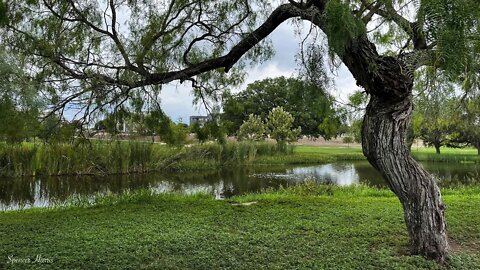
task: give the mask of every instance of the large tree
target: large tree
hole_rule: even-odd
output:
[[[249,84],[246,89],[235,94],[225,93],[223,101],[223,109],[222,120],[229,122],[229,133],[234,134],[239,128],[243,122],[247,120],[250,114],[258,115],[262,118],[266,118],[270,111],[274,108],[281,106],[294,117],[294,126],[300,126],[302,131],[302,135],[317,137],[321,136],[328,139],[336,136],[341,128],[342,122],[339,115],[333,106],[333,102],[323,87],[309,81],[293,78],[278,77],[276,78],[269,78]]]
[[[93,0],[44,0],[10,1],[6,3],[2,0],[0,20],[5,30],[2,39],[9,49],[18,51],[29,57],[32,75],[43,78],[50,86],[48,93],[57,110],[72,102],[84,104],[85,115],[139,96],[156,94],[161,85],[174,81],[191,82],[198,97],[214,96],[226,85],[239,82],[246,64],[263,60],[271,54],[266,39],[278,26],[290,19],[306,22],[325,35],[333,62],[341,61],[351,72],[357,83],[370,97],[363,122],[362,143],[363,151],[368,160],[383,176],[402,204],[409,234],[411,253],[442,261],[447,257],[448,245],[443,204],[439,190],[432,176],[409,155],[406,138],[412,112],[412,91],[415,70],[424,66],[431,66],[443,70],[449,78],[456,79],[470,67],[473,52],[470,48],[479,41],[479,30],[480,5],[474,0],[293,0],[277,3],[264,0],[192,0],[188,1],[120,0],[99,1]],[[315,70],[322,61],[306,61],[308,67]],[[310,46],[310,56],[315,57],[315,46]],[[323,40],[319,37],[315,44],[320,46]],[[381,50],[374,44],[381,44]]]

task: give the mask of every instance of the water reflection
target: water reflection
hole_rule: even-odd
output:
[[[46,207],[55,202],[63,202],[73,196],[88,197],[109,193],[120,194],[126,190],[149,189],[157,193],[174,192],[180,192],[188,194],[201,192],[213,194],[218,199],[251,192],[257,192],[269,188],[276,188],[300,183],[310,178],[320,184],[334,184],[344,186],[353,184],[364,183],[375,186],[385,186],[380,174],[373,169],[365,160],[358,162],[345,162],[312,166],[239,168],[201,173],[154,174],[136,175],[88,176],[76,176],[23,178],[0,179],[0,209],[17,209],[23,207]],[[441,185],[452,185],[460,183],[466,183],[472,179],[478,179],[480,172],[480,165],[471,164],[425,163],[424,167],[438,178]]]
[[[321,166],[302,168],[295,168],[288,171],[300,179],[310,178],[313,179],[318,183],[329,184],[336,184],[342,186],[350,185],[359,183],[359,176],[355,169],[354,164],[329,164]]]

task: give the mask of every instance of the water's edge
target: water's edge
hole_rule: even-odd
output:
[[[74,197],[90,198],[111,193],[120,194],[128,190],[148,189],[156,193],[178,192],[188,194],[202,192],[212,194],[217,198],[226,198],[247,193],[258,192],[268,189],[277,189],[281,186],[287,186],[301,183],[308,179],[319,184],[332,184],[344,186],[360,183],[378,187],[385,187],[383,180],[378,172],[373,169],[367,161],[351,161],[305,166],[258,166],[242,167],[191,173],[158,173],[102,176],[70,176],[48,177],[33,177],[0,179],[0,210],[13,210],[32,207],[47,207],[64,202]],[[423,166],[437,177],[441,186],[451,186],[461,184],[478,184],[480,180],[480,164],[442,164],[430,162],[422,162]]]

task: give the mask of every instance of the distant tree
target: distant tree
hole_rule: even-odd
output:
[[[276,107],[268,114],[267,121],[267,126],[269,131],[270,137],[276,140],[279,148],[282,149],[286,146],[286,143],[291,142],[297,141],[299,136],[301,133],[301,127],[293,128],[294,118],[292,115],[284,110],[283,107]]]
[[[191,130],[195,135],[197,139],[200,143],[203,143],[207,141],[210,137],[210,135],[208,129],[204,127],[205,126],[199,123],[200,122],[196,122],[191,125]]]
[[[185,144],[187,139],[187,136],[189,132],[189,129],[184,125],[180,123],[175,123],[168,119],[169,120],[164,120],[158,134],[160,135],[161,140],[169,145],[174,146],[181,146]]]
[[[362,91],[358,90],[351,94],[348,98],[348,102],[345,108],[349,125],[347,131],[349,137],[352,137],[353,141],[357,143],[362,143],[362,136],[361,136],[363,121],[363,117],[368,101],[368,97]]]
[[[326,140],[329,140],[338,136],[344,133],[345,131],[345,125],[343,120],[341,116],[339,115],[330,115],[330,116],[323,118],[322,122],[318,125],[318,131],[321,137],[322,137]]]
[[[415,108],[413,118],[413,130],[416,136],[422,139],[425,145],[435,147],[437,154],[440,154],[440,148],[448,144],[454,136],[454,128],[456,123],[455,112],[458,106],[455,95],[455,84],[448,81],[444,75],[431,68],[426,68],[420,75],[416,83],[417,94],[415,100]]]
[[[451,140],[451,144],[455,147],[474,146],[477,150],[479,156],[480,154],[480,96],[478,97],[469,98],[461,102],[461,106],[459,106],[458,115],[459,120],[455,126],[454,129],[456,133],[456,137]]]
[[[353,137],[349,136],[345,136],[347,137],[344,137],[342,141],[344,142],[342,143],[346,143],[349,149],[350,144],[354,142],[354,141]]]
[[[191,130],[196,136],[197,139],[202,143],[211,140],[215,140],[220,143],[226,143],[226,138],[227,130],[223,122],[216,116],[202,124],[197,122],[192,125]]]
[[[18,111],[15,105],[9,98],[2,98],[0,101],[0,139],[6,141],[10,143],[15,143],[23,141],[26,137],[27,127],[25,120],[24,113]]]
[[[60,116],[53,114],[42,119],[41,123],[40,123],[37,135],[39,138],[45,142],[52,143],[73,143],[76,135],[81,128],[81,122],[77,121],[68,122]]]
[[[267,131],[267,129],[266,125],[260,116],[250,114],[248,120],[243,122],[239,129],[237,137],[239,140],[260,141],[265,139]]]
[[[154,136],[159,134],[159,129],[162,121],[166,116],[161,111],[157,110],[153,110],[140,116],[140,121],[136,124],[141,127],[139,129],[141,134],[143,135],[147,135],[152,136],[152,140],[154,143]]]
[[[362,129],[362,120],[360,119],[356,119],[355,121],[354,119],[349,128],[349,136],[351,136],[356,143],[361,143],[362,141],[361,133]]]
[[[317,137],[321,136],[326,139],[330,139],[337,136],[342,123],[341,119],[337,114],[331,98],[326,92],[324,88],[310,82],[295,78],[276,77],[278,78],[269,78],[249,84],[246,89],[236,94],[227,93],[224,95],[222,120],[228,124],[228,132],[233,135],[248,118],[250,114],[258,115],[264,120],[273,108],[281,106],[294,117],[294,126],[300,126],[302,131],[302,135]]]
[[[144,135],[148,135],[152,136],[152,140],[154,143],[154,135],[160,136],[160,140],[166,143],[171,146],[181,146],[186,143],[188,134],[191,130],[185,124],[181,123],[175,123],[166,115],[160,110],[152,110],[151,112],[138,114],[137,118],[142,122],[138,123],[134,123],[136,126],[141,128],[140,133]]]
[[[480,156],[480,46],[475,46],[471,48],[475,53],[475,61],[472,62],[473,67],[467,70],[464,75],[459,78],[461,78],[460,85],[466,94],[460,101],[461,106],[459,106],[458,115],[459,123],[456,127],[456,131],[458,132],[458,136],[455,141],[456,144],[461,143],[465,145],[469,145],[475,147],[477,151]]]

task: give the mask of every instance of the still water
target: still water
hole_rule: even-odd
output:
[[[297,184],[309,179],[321,184],[334,184],[343,186],[361,183],[377,186],[386,186],[381,177],[366,161],[356,161],[354,162],[342,162],[309,166],[255,167],[228,169],[199,173],[151,174],[139,175],[89,176],[76,176],[21,178],[8,178],[0,179],[0,210],[7,210],[32,207],[48,207],[55,203],[61,203],[75,196],[90,197],[110,193],[118,194],[127,190],[148,189],[158,193],[169,192],[196,193],[201,192],[213,194],[217,198],[226,198],[236,195]],[[480,164],[438,163],[422,163],[425,168],[436,176],[441,186],[450,186],[458,184],[471,184],[480,183]]]

